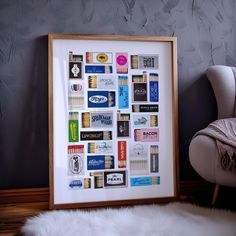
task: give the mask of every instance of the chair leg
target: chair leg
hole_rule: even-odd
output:
[[[218,184],[216,184],[214,190],[213,196],[211,204],[213,207],[216,203],[216,201],[218,196],[220,185]]]

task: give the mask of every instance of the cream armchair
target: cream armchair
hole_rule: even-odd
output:
[[[206,135],[196,135],[192,140],[190,144],[189,150],[189,154],[190,162],[192,166],[199,175],[203,178],[208,181],[216,184],[215,189],[213,196],[212,203],[214,205],[216,201],[220,185],[236,187],[236,172],[228,171],[221,168],[219,161],[219,153],[217,148],[215,139],[212,138]],[[212,66],[208,68],[206,73],[209,80],[214,91],[217,103],[218,113],[218,119],[222,119],[227,118],[236,117],[236,67],[220,66]]]

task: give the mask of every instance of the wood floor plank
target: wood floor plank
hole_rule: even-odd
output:
[[[26,203],[6,204],[1,204],[0,207],[0,236],[15,235],[21,235],[20,230],[23,225],[28,217],[31,217],[36,215],[49,209],[49,205],[48,202],[34,202],[30,203]]]

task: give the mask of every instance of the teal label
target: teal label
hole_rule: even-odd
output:
[[[118,96],[119,100],[118,105],[119,109],[128,109],[129,107],[129,98],[128,81],[128,77],[126,76],[119,76],[118,79]]]

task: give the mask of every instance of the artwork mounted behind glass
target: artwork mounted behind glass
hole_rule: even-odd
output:
[[[84,207],[133,204],[174,200],[178,195],[177,181],[178,177],[177,118],[177,80],[176,37],[140,36],[78,35],[77,35],[49,34],[49,111],[50,177],[50,208]]]

